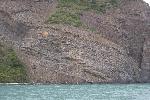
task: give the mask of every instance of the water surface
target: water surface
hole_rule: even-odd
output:
[[[110,85],[106,84],[108,85],[0,85],[0,100],[150,100],[150,84],[135,84],[125,85],[126,84],[119,85],[121,84]]]

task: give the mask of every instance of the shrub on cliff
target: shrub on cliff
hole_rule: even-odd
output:
[[[1,44],[0,45],[0,83],[4,83],[8,82],[6,83],[21,82],[27,82],[27,77],[24,66],[21,62],[16,55],[15,51],[10,48],[7,47]]]

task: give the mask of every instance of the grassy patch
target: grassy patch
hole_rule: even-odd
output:
[[[113,7],[117,5],[117,1],[119,0],[97,0],[96,3],[89,2],[92,0],[58,0],[58,4],[56,13],[49,17],[48,22],[54,24],[61,24],[59,23],[65,24],[72,25],[76,27],[82,26],[82,24],[80,20],[80,16],[83,11],[96,11],[98,13],[105,12],[106,9]]]
[[[12,49],[5,46],[1,44],[0,45],[0,83],[12,83],[16,82],[20,83],[29,81],[27,79],[27,77],[24,65],[23,65],[17,57],[15,52]]]
[[[57,11],[55,14],[50,17],[49,22],[52,23],[58,24],[62,23],[63,24],[67,24],[72,25],[76,27],[81,26],[81,22],[79,16],[75,14],[73,14],[69,12],[61,11]]]
[[[96,32],[96,28],[92,27],[88,29],[92,32]]]

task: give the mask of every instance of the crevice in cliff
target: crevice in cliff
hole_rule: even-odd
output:
[[[144,43],[146,42],[145,39],[144,37],[143,46],[141,49],[141,53],[139,57],[139,67],[141,70],[142,66],[143,58],[144,54],[143,56],[144,50]]]

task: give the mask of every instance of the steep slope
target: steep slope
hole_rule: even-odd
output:
[[[27,66],[28,72],[31,82],[52,83],[118,83],[122,83],[145,82],[150,79],[149,73],[146,69],[150,67],[149,64],[149,52],[147,56],[147,51],[149,51],[149,44],[148,39],[145,38],[149,36],[150,29],[149,28],[149,8],[143,1],[139,0],[121,0],[116,8],[111,8],[104,13],[98,14],[92,10],[84,11],[80,12],[80,18],[81,22],[85,24],[89,27],[94,28],[96,32],[90,32],[90,30],[86,29],[82,26],[78,28],[64,23],[54,24],[49,24],[45,23],[48,19],[47,15],[53,15],[58,8],[56,9],[57,1],[53,0],[53,2],[33,0],[34,1],[27,0],[21,1],[14,0],[12,1],[8,0],[2,1],[0,3],[2,5],[0,8],[0,29],[1,40],[12,44],[14,48],[18,53],[19,57]],[[144,76],[145,80],[141,80]]]
[[[139,63],[139,67],[142,59],[142,50],[145,38],[145,35],[148,36],[150,31],[150,29],[148,25],[149,23],[149,19],[148,12],[150,8],[141,0],[135,0],[129,1],[131,0],[124,0],[126,1],[122,1],[119,6],[115,9],[108,10],[105,14],[100,15],[93,13],[87,13],[83,14],[82,18],[85,23],[92,27],[95,27],[97,31],[97,33],[102,35],[104,37],[122,46],[128,51],[128,55],[134,58]],[[92,20],[93,19],[95,20]]]
[[[141,65],[141,71],[140,78],[140,82],[150,82],[150,39],[148,38],[150,38],[148,35],[145,39],[143,50],[143,54],[142,55],[143,57]]]
[[[65,28],[64,32],[62,28],[58,26],[57,31],[53,30],[54,31],[46,30],[49,31],[49,36],[46,38],[40,37],[32,39],[29,45],[29,40],[25,41],[21,48],[22,48],[22,53],[24,50],[24,57],[26,56],[30,66],[32,77],[34,82],[38,82],[59,83],[83,83],[88,82],[92,83],[105,82],[135,82],[136,80],[139,76],[138,69],[138,65],[135,60],[127,55],[125,50],[121,47],[110,41],[103,38],[98,35],[93,34],[86,31],[83,31],[69,27]]]

